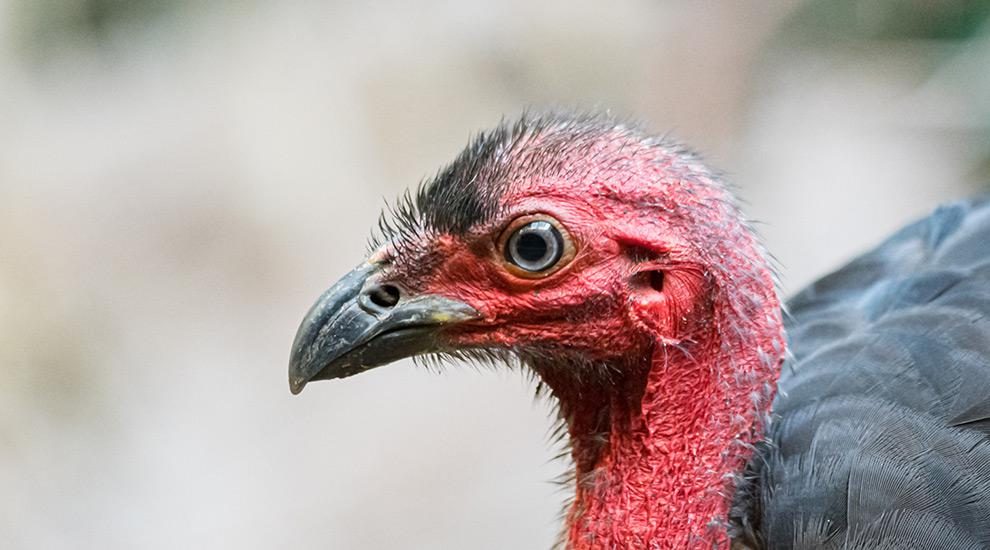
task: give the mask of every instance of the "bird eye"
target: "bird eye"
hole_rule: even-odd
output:
[[[571,255],[572,247],[568,239],[555,221],[545,216],[526,216],[515,221],[506,232],[508,237],[504,239],[503,251],[507,267],[515,274],[525,277],[539,277],[547,275],[557,267],[565,256]]]

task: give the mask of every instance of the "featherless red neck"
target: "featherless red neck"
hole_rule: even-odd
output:
[[[577,495],[568,516],[568,540],[572,548],[697,548],[728,547],[728,512],[737,474],[742,471],[759,437],[775,390],[775,382],[784,351],[782,324],[771,273],[751,235],[739,221],[737,211],[716,197],[697,217],[712,216],[712,240],[703,249],[703,257],[681,262],[676,251],[666,250],[666,258],[657,267],[663,274],[663,293],[650,295],[657,282],[627,302],[630,315],[652,339],[643,349],[616,341],[614,349],[626,349],[629,353],[618,361],[613,383],[602,385],[600,394],[590,399],[566,377],[543,374],[561,400],[569,425],[577,471]],[[646,235],[635,246],[651,248],[657,244]]]
[[[343,377],[406,355],[443,354],[479,360],[517,359],[537,373],[558,400],[570,438],[577,485],[564,532],[567,546],[577,549],[618,548],[705,548],[729,546],[728,512],[735,483],[761,434],[785,348],[779,302],[768,261],[723,183],[690,152],[604,118],[530,118],[479,137],[459,158],[381,221],[385,235],[371,259],[321,299],[297,335],[290,378],[296,392],[310,379]],[[333,331],[355,331],[361,332],[327,341]]]

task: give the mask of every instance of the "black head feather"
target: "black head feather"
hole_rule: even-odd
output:
[[[399,246],[425,234],[465,234],[475,227],[490,221],[499,213],[502,198],[511,183],[539,173],[559,172],[568,170],[561,160],[578,150],[589,148],[607,135],[623,135],[632,137],[638,142],[646,139],[645,135],[630,123],[605,114],[551,112],[543,114],[524,114],[515,122],[503,121],[491,131],[479,133],[455,160],[421,184],[415,193],[405,193],[392,205],[387,206],[379,220],[379,235],[371,242],[374,250],[386,242]]]

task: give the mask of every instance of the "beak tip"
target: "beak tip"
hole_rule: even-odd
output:
[[[307,383],[305,379],[297,377],[291,376],[289,378],[289,387],[290,391],[293,395],[297,395],[302,392]]]

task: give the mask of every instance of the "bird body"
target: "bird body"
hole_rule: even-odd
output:
[[[990,201],[985,199],[946,205],[927,218],[908,226],[872,251],[807,288],[790,301],[787,328],[792,356],[784,367],[767,442],[759,448],[736,500],[743,510],[738,514],[755,547],[871,549],[875,548],[964,549],[990,548],[990,223]]]
[[[603,116],[530,116],[480,136],[449,166],[381,218],[382,235],[368,260],[319,298],[298,330],[290,364],[290,384],[296,393],[310,380],[346,377],[406,356],[440,356],[521,364],[534,372],[557,400],[575,465],[575,497],[569,508],[562,541],[568,548],[990,548],[990,291],[990,205],[958,204],[906,229],[876,250],[796,296],[785,322],[769,261],[724,183],[690,151]],[[919,520],[946,527],[942,536],[919,528]],[[782,365],[781,394],[774,399]],[[787,359],[786,328],[793,357]]]

